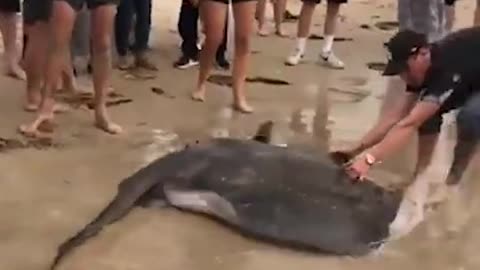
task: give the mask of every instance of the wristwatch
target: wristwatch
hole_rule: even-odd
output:
[[[365,162],[370,166],[374,165],[377,162],[375,157],[372,155],[368,153],[366,153],[365,156]]]

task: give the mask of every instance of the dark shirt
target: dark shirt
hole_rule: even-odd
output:
[[[412,92],[419,93],[419,100],[433,102],[440,104],[440,113],[444,113],[462,106],[470,96],[480,90],[480,27],[468,28],[452,33],[443,39],[437,42],[432,44],[431,53],[432,64],[421,87],[417,88],[407,87],[407,91]]]

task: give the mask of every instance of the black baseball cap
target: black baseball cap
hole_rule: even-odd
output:
[[[389,57],[388,62],[383,73],[384,76],[390,76],[397,75],[406,69],[407,65],[408,58],[418,52],[418,50],[422,47],[429,45],[426,35],[418,33],[414,31],[410,30],[401,30],[392,37],[388,42],[384,44],[388,51]]]

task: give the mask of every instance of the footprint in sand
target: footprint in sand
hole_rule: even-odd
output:
[[[375,23],[375,25],[378,29],[386,31],[392,31],[398,29],[399,25],[399,23],[395,21],[382,21]]]
[[[358,76],[349,76],[345,77],[342,77],[340,81],[347,82],[353,86],[362,86],[366,85],[368,81],[366,78]]]
[[[349,76],[345,77],[341,77],[341,81],[347,83],[346,89],[343,89],[335,87],[328,87],[329,96],[332,101],[352,103],[356,103],[362,101],[372,93],[368,90],[360,89],[360,87],[364,86],[369,82],[366,78],[358,76]]]
[[[369,69],[378,71],[383,72],[386,66],[386,63],[380,62],[370,62],[366,64]]]
[[[332,101],[342,102],[353,103],[357,103],[362,101],[371,94],[370,91],[361,89],[347,90],[334,87],[330,87],[328,88],[329,94],[329,96]]]
[[[51,138],[33,138],[23,141],[16,139],[4,138],[0,137],[0,153],[15,150],[30,148],[34,148],[38,150],[53,148],[60,148],[61,145],[53,142]]]
[[[340,42],[353,41],[353,38],[349,37],[334,37],[334,41],[336,42]],[[313,34],[309,36],[309,39],[314,40],[323,40],[324,38],[324,36],[315,34]]]
[[[272,85],[289,85],[291,84],[287,81],[283,80],[274,78],[270,78],[259,76],[258,76],[251,78],[252,77],[247,77],[246,82],[253,83],[262,83]],[[207,80],[208,82],[222,86],[226,86],[231,87],[232,85],[232,77],[229,75],[214,74],[216,75],[211,75]]]

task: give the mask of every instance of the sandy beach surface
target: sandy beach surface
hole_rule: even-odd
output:
[[[261,76],[285,80],[289,85],[248,84],[248,96],[256,110],[254,115],[232,114],[230,120],[225,120],[232,94],[228,87],[210,84],[206,104],[194,103],[188,97],[195,84],[197,69],[182,71],[171,68],[179,53],[179,37],[175,31],[180,1],[154,1],[154,9],[151,52],[160,69],[153,79],[135,80],[116,69],[113,76],[113,88],[122,96],[111,99],[125,102],[109,108],[113,119],[125,128],[125,133],[118,136],[107,135],[94,128],[92,110],[80,107],[57,117],[57,125],[52,143],[29,142],[15,131],[19,124],[32,119],[33,115],[22,110],[24,83],[1,75],[0,108],[2,119],[0,126],[0,270],[44,270],[51,261],[58,245],[88,223],[113,198],[118,183],[145,164],[169,151],[173,146],[204,137],[216,129],[233,137],[250,137],[261,122],[267,120],[278,121],[283,130],[277,140],[312,143],[312,147],[326,147],[329,132],[331,147],[353,142],[376,120],[386,83],[379,72],[368,68],[366,63],[386,61],[382,45],[394,31],[380,30],[375,24],[396,20],[396,0],[353,0],[342,8],[338,36],[348,39],[334,44],[335,52],[346,64],[346,70],[331,70],[315,63],[322,44],[321,40],[311,40],[308,45],[307,63],[289,68],[283,64],[295,41],[276,37],[254,38],[250,77]],[[435,214],[405,238],[387,245],[377,254],[360,258],[329,257],[284,249],[243,237],[210,220],[171,209],[163,210],[135,209],[124,219],[109,227],[66,259],[60,269],[81,270],[139,270],[143,269],[174,270],[251,270],[264,269],[395,270],[399,269],[466,270],[480,269],[480,257],[476,256],[480,242],[480,219],[475,213],[466,227],[457,234],[446,234],[441,216]],[[412,145],[382,165],[374,174],[376,180],[395,183],[408,182],[414,162],[414,140]],[[458,1],[456,28],[468,26],[472,23],[474,1]],[[325,9],[323,4],[316,9],[313,32],[321,36]],[[448,125],[442,139],[441,149],[451,149],[453,128]],[[446,169],[445,156],[440,155],[441,162],[430,173],[439,179]],[[297,15],[300,8],[300,1],[289,1],[289,10]],[[285,28],[293,38],[296,29],[296,23],[286,23]],[[289,127],[292,118],[297,127],[293,132]],[[471,192],[480,191],[469,182]],[[317,89],[316,97],[312,96],[311,89]],[[480,205],[473,200],[473,209]],[[314,125],[313,134],[307,133]],[[307,134],[300,132],[303,126]]]

